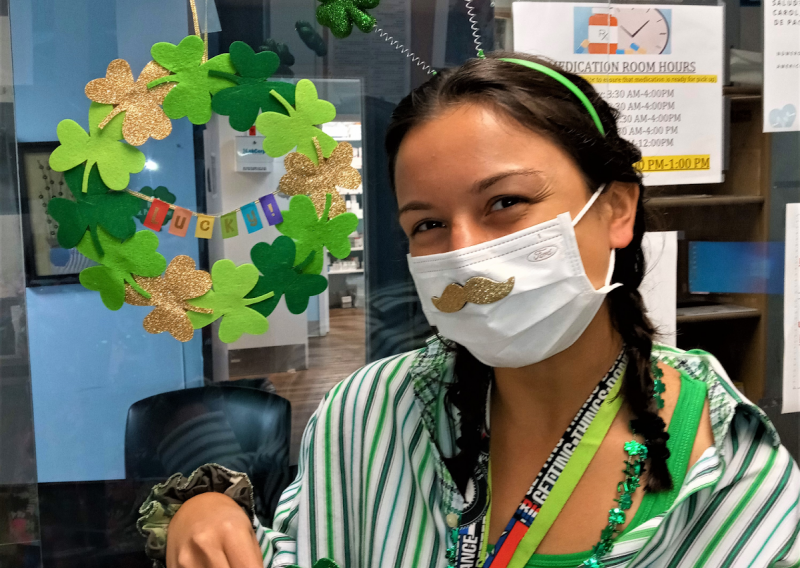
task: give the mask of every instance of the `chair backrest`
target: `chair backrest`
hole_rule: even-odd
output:
[[[289,482],[289,460],[291,411],[289,401],[277,395],[251,388],[228,385],[217,385],[169,392],[149,397],[133,404],[128,411],[125,440],[125,455],[126,477],[130,479],[164,479],[179,472],[186,476],[204,463],[216,463],[248,474],[256,490],[257,508],[260,517],[270,518],[282,490]]]

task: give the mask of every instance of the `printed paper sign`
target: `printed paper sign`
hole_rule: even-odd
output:
[[[581,75],[588,80],[609,103],[620,111],[619,133],[641,149],[643,156],[640,166],[649,185],[716,183],[723,181],[723,110],[724,14],[722,6],[639,5],[620,5],[549,2],[514,2],[514,50],[553,59],[567,71]]]
[[[800,204],[795,204],[786,205],[786,234],[784,288],[784,354],[783,377],[783,396],[782,413],[800,412]]]
[[[796,0],[765,0],[764,9],[764,110],[763,124],[765,132],[796,131],[800,130],[800,120],[797,116],[800,105],[800,2]]]

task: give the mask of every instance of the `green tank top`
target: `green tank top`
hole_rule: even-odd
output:
[[[644,523],[668,510],[672,505],[679,492],[688,469],[689,461],[707,396],[707,387],[705,383],[681,373],[681,388],[677,404],[668,428],[670,437],[667,443],[670,454],[667,462],[668,468],[673,480],[673,490],[656,493],[646,493],[633,519],[620,536],[624,535]],[[575,568],[590,556],[591,550],[568,554],[534,554],[528,562],[525,568]],[[598,540],[600,531],[598,527]]]

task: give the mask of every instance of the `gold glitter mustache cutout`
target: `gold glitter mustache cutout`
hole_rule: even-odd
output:
[[[485,277],[472,277],[462,286],[456,283],[448,284],[441,297],[432,297],[431,301],[438,310],[445,313],[453,313],[462,309],[467,303],[471,303],[484,305],[494,303],[504,298],[512,291],[516,278],[510,277],[506,282],[497,282]]]

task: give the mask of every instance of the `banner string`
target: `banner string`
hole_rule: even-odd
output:
[[[195,34],[193,34],[204,39],[204,53],[202,61],[204,64],[208,59],[208,25],[207,21],[208,17],[208,0],[205,0],[205,30],[204,35],[201,31],[197,8],[195,0],[189,0],[191,9]]]
[[[201,216],[204,217],[209,217],[220,218],[231,213],[240,212],[242,208],[252,203],[258,205],[260,200],[257,199],[251,202],[248,202],[241,206],[233,210],[226,213],[210,214],[212,213],[199,213],[185,208],[178,205],[170,204],[165,202],[169,207],[170,210],[182,209],[190,212],[192,216],[197,217]],[[153,203],[157,198],[145,195],[136,191],[129,189],[125,189],[126,192],[140,199]],[[270,195],[276,195],[280,191],[276,190],[263,195],[265,196]]]

